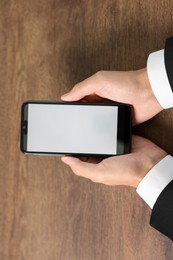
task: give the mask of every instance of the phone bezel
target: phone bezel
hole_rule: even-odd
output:
[[[77,102],[55,101],[27,101],[22,104],[21,111],[21,125],[20,144],[20,148],[22,152],[27,154],[44,155],[74,156],[76,157],[85,156],[106,157],[120,155],[129,153],[131,149],[131,132],[132,127],[131,120],[132,122],[131,115],[131,105],[114,102],[111,102],[113,101],[101,103],[103,102]],[[48,104],[57,105],[81,105],[88,106],[86,105],[101,106],[118,106],[118,120],[117,141],[117,154],[99,154],[73,153],[51,152],[49,152],[38,151],[38,152],[32,151],[28,151],[26,150],[27,144],[27,133],[28,111],[28,105],[30,104],[41,104],[50,105]]]

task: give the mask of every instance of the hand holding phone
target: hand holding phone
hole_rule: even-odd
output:
[[[157,100],[152,90],[147,74],[147,69],[145,68],[140,70],[134,71],[100,71],[96,73],[90,77],[79,83],[75,85],[73,89],[67,94],[62,96],[61,99],[65,101],[77,101],[85,98],[89,102],[94,102],[101,101],[105,102],[105,99],[111,100],[115,102],[125,103],[133,105],[133,114],[132,123],[135,125],[143,122],[151,118],[161,111],[164,110],[163,109]]]
[[[79,83],[68,93],[60,98],[66,101],[75,101],[83,99],[89,102],[98,101],[105,101],[105,99],[133,104],[133,124],[138,124],[149,119],[158,113],[163,109],[155,98],[148,79],[146,68],[143,70],[122,72],[116,71],[103,71],[99,72]],[[150,169],[160,160],[166,155],[166,152],[161,149],[151,142],[141,137],[133,136],[132,141],[132,148],[131,153],[117,157],[112,157],[102,160],[93,162],[92,158],[87,159],[87,163],[76,158],[68,157],[62,157],[63,162],[69,165],[74,173],[80,176],[91,179],[92,181],[109,185],[128,185],[136,187],[148,171]]]
[[[85,158],[88,160],[81,160],[77,158],[71,157],[62,157],[62,161],[68,165],[76,175],[89,179],[94,182],[103,184],[108,185],[125,185],[130,186],[136,188],[140,182],[152,167],[158,163],[162,159],[168,154],[159,147],[150,141],[142,137],[136,136],[132,136],[132,148],[131,153],[119,156],[113,156],[102,160],[98,158]]]

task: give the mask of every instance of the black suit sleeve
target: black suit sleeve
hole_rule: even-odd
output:
[[[156,202],[153,208],[150,221],[150,225],[168,237],[173,240],[173,181],[171,181],[161,193]]]
[[[168,237],[173,240],[173,181],[171,181],[165,188],[161,193],[156,202],[153,208],[150,221],[150,225]],[[173,92],[173,37],[166,39],[166,41],[164,53],[164,58],[166,71],[168,78],[172,90]]]
[[[173,37],[169,38],[166,41],[164,53],[164,56],[165,66],[168,78],[172,91],[173,91]]]

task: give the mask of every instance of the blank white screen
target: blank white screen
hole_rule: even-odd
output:
[[[117,150],[117,128],[118,108],[114,106],[71,105],[39,104],[28,104],[28,124],[27,147],[27,151],[34,152],[45,152],[49,153],[53,152],[58,153],[78,153],[101,154],[116,154]]]

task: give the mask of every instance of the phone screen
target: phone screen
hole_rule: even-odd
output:
[[[117,154],[117,133],[118,111],[118,107],[116,106],[83,105],[49,104],[32,104],[28,104],[28,118],[27,141],[27,152],[59,153],[96,154]]]

